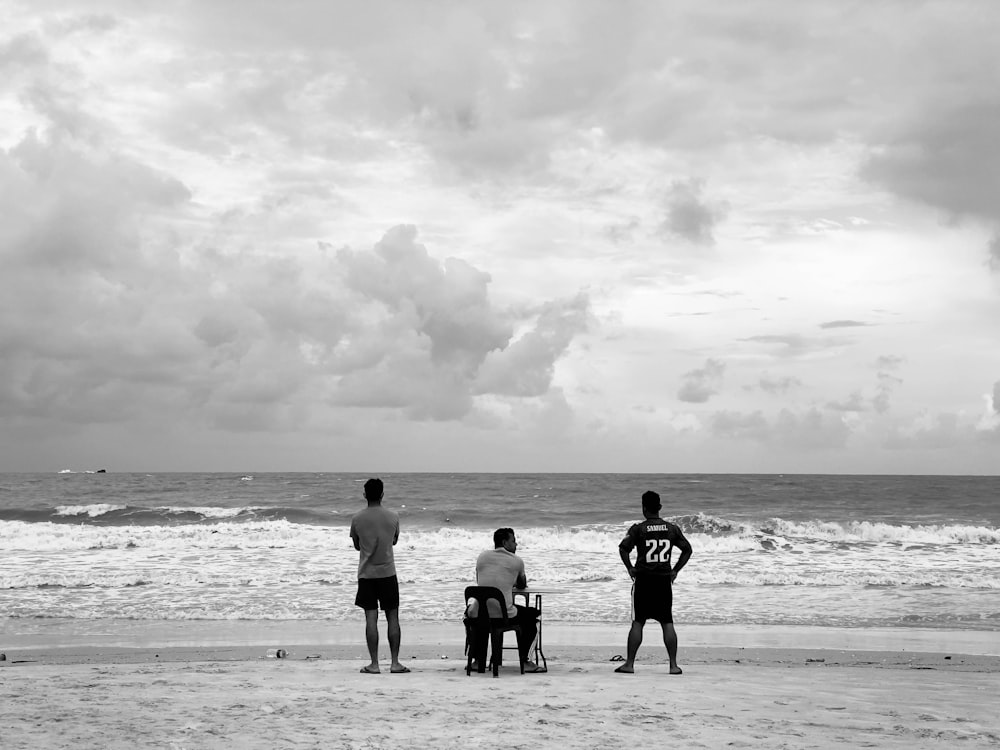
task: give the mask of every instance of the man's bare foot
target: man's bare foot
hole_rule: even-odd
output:
[[[408,667],[399,663],[391,665],[390,672],[394,674],[407,673],[411,671]]]
[[[613,670],[617,673],[634,674],[634,668],[630,665],[624,664]]]
[[[670,674],[673,675],[678,675],[683,674],[683,670],[679,667],[674,666],[670,668]]]
[[[380,667],[376,664],[374,665],[367,665],[361,668],[360,672],[364,674],[380,674]]]

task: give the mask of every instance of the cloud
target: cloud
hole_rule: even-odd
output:
[[[709,428],[712,434],[717,437],[736,439],[747,439],[761,441],[766,441],[770,433],[770,428],[766,418],[762,412],[756,411],[749,413],[745,413],[734,411],[719,411],[712,415],[709,422]]]
[[[865,327],[871,324],[852,320],[835,320],[821,323],[819,327],[823,329],[843,328],[858,327]]]
[[[863,166],[861,173],[864,178],[881,185],[905,198],[938,208],[954,220],[969,217],[987,221],[994,225],[1000,222],[1000,207],[994,197],[1000,192],[1000,154],[995,147],[996,124],[1000,121],[1000,99],[994,90],[981,92],[975,99],[951,106],[931,103],[899,131],[889,142],[877,149]],[[987,247],[987,259],[991,270],[997,270],[997,244],[995,235]]]
[[[795,377],[787,376],[773,376],[766,372],[760,376],[758,383],[758,387],[765,392],[774,395],[785,395],[791,390],[802,385],[801,380]]]
[[[880,355],[876,361],[876,366],[879,370],[892,371],[896,370],[905,362],[905,358],[894,355]]]
[[[454,420],[471,413],[477,396],[497,392],[512,398],[545,395],[551,387],[555,363],[587,324],[587,297],[541,303],[529,311],[497,308],[488,297],[490,275],[459,258],[435,259],[417,240],[414,226],[394,226],[369,251],[301,252],[281,257],[267,253],[268,236],[253,237],[262,223],[254,214],[228,213],[208,223],[195,223],[190,193],[179,180],[140,162],[78,141],[56,129],[46,138],[31,132],[11,151],[0,151],[0,208],[7,219],[0,228],[0,316],[0,413],[11,423],[92,423],[137,421],[158,413],[227,430],[296,430],[333,424],[335,406],[397,410],[408,418]],[[482,368],[490,353],[504,354]],[[526,331],[514,341],[515,325]]]
[[[889,410],[891,397],[903,380],[892,373],[898,370],[905,362],[904,358],[892,355],[883,355],[878,357],[875,364],[878,369],[877,376],[876,392],[871,402],[876,413],[883,414]]]
[[[603,227],[602,234],[614,243],[617,244],[629,241],[635,233],[640,227],[641,223],[637,218],[633,217],[625,221]]]
[[[977,439],[989,442],[1000,441],[1000,381],[994,383],[992,393],[984,395],[985,408],[976,423],[974,428]]]
[[[860,412],[867,411],[867,406],[860,391],[854,391],[845,401],[830,401],[826,403],[826,408],[834,411],[849,412]]]
[[[47,49],[38,35],[34,33],[23,33],[10,38],[0,44],[0,70],[7,75],[35,67],[43,65],[49,61],[49,55]]]
[[[582,293],[571,299],[551,302],[540,308],[534,327],[513,341],[504,349],[491,352],[486,358],[476,380],[476,392],[518,397],[541,396],[551,387],[555,363],[566,351],[575,336],[587,330],[590,316],[588,297]]]
[[[884,414],[889,411],[891,397],[903,380],[884,370],[878,370],[876,377],[876,382],[873,396],[867,398],[861,389],[855,390],[845,399],[838,399],[830,400],[825,403],[825,408],[835,412],[851,412],[856,413],[865,412],[871,409],[880,414]],[[903,360],[893,357],[880,357],[876,362],[889,370],[896,369]]]
[[[522,434],[518,419],[543,419],[558,432],[586,402],[589,423],[614,424],[633,401],[652,405],[651,423],[663,418],[662,383],[693,405],[715,400],[738,358],[779,361],[779,371],[742,390],[715,421],[719,433],[759,441],[781,456],[787,443],[837,445],[851,424],[865,440],[931,398],[956,412],[989,367],[979,346],[996,304],[988,284],[972,288],[961,247],[978,228],[932,227],[934,214],[988,225],[990,267],[1000,271],[999,161],[991,128],[1000,115],[995,59],[1000,13],[963,0],[846,6],[756,0],[723,9],[692,0],[612,5],[590,0],[552,5],[296,2],[292,10],[264,2],[188,3],[164,15],[148,4],[100,3],[100,15],[83,13],[68,0],[10,6],[0,38],[0,318],[0,412],[9,444],[40,426],[57,435],[97,422],[169,424],[181,435],[191,423],[231,431],[350,432],[350,425],[392,426],[401,444],[414,432],[466,444],[498,425]],[[962,358],[962,378],[941,378],[947,358],[925,362],[902,390],[903,357],[880,357],[875,378],[846,329],[863,328],[906,353],[939,349],[945,335]],[[617,337],[596,337],[593,356],[576,358],[582,334],[618,311]],[[860,314],[874,309],[910,324],[888,328],[843,315],[846,289]],[[681,376],[670,353],[696,350],[706,365]],[[720,247],[677,268],[676,246]],[[691,289],[723,289],[740,300],[680,298]],[[258,438],[258,456],[287,436]],[[795,405],[807,381],[811,412]],[[405,426],[407,419],[465,423]],[[935,208],[912,213],[899,199]]]
[[[180,181],[136,161],[77,144],[60,132],[44,138],[31,131],[16,147],[0,153],[0,213],[6,218],[0,227],[0,317],[5,323],[0,329],[0,412],[11,418],[63,419],[75,423],[112,421],[154,402],[168,380],[185,378],[186,364],[198,345],[184,327],[192,292],[204,282],[183,283],[177,253],[163,227],[162,216],[184,211],[190,195]]]
[[[940,208],[955,217],[972,216],[994,220],[1000,219],[1000,207],[992,197],[1000,193],[1000,155],[994,147],[996,123],[1000,121],[1000,98],[994,95],[966,102],[959,106],[930,107],[901,130],[864,165],[862,176],[887,187],[902,196]]]
[[[677,398],[683,402],[694,403],[706,403],[710,398],[718,393],[725,370],[725,365],[721,360],[707,359],[703,368],[692,370],[684,374],[684,381],[677,393]]]
[[[21,234],[14,239],[12,256],[8,261],[51,271],[70,267],[108,270],[141,265],[141,217],[186,203],[191,194],[180,181],[129,158],[103,153],[90,155],[57,135],[45,140],[31,131],[9,154],[10,165],[5,172],[25,189],[35,193],[36,201],[29,204],[24,195],[10,196],[13,225],[7,231]]]
[[[512,8],[444,5],[418,10],[409,3],[389,1],[379,7],[306,1],[296,4],[295,12],[277,11],[260,2],[242,8],[238,18],[225,6],[197,6],[171,17],[190,54],[175,61],[176,75],[198,80],[210,66],[214,73],[209,85],[178,87],[165,134],[176,142],[211,153],[234,151],[254,143],[261,127],[305,151],[347,161],[385,154],[385,142],[420,153],[432,171],[452,180],[456,175],[494,180],[546,170],[553,146],[573,132],[551,107],[536,106],[531,93],[537,59],[532,45],[518,40],[528,27],[535,34],[554,33],[564,28],[560,20],[524,22]],[[218,67],[218,60],[238,62],[230,67]],[[211,49],[203,58],[198,51]]]
[[[714,245],[713,229],[725,214],[726,208],[724,204],[713,205],[703,199],[703,182],[696,180],[683,181],[675,181],[668,192],[667,199],[666,217],[662,225],[663,230],[699,245]]]
[[[933,414],[925,413],[906,424],[892,426],[883,444],[886,449],[893,450],[927,449],[936,450],[944,450],[960,444],[967,436],[960,423],[958,415],[953,413],[945,413]]]
[[[778,356],[792,357],[799,356],[808,353],[818,348],[816,342],[798,334],[767,334],[745,337],[737,340],[768,345],[775,345],[780,348],[775,352]]]
[[[878,381],[876,387],[876,393],[872,400],[872,405],[875,411],[880,414],[886,413],[890,407],[890,399],[893,393],[903,381],[902,379],[885,372],[879,372],[877,375]]]
[[[720,411],[711,416],[710,431],[717,437],[778,445],[793,449],[818,450],[841,448],[845,446],[851,433],[850,429],[843,419],[825,414],[816,408],[799,413],[783,408],[771,423],[761,411],[747,413],[732,411]]]
[[[369,254],[342,249],[338,254],[338,260],[346,270],[348,287],[368,298],[380,302],[394,315],[409,322],[418,333],[429,338],[431,359],[436,363],[452,365],[467,374],[476,371],[490,351],[505,347],[512,336],[512,323],[490,305],[487,293],[490,276],[460,259],[450,258],[440,262],[431,257],[424,246],[416,243],[416,226],[401,225],[390,230]]]
[[[347,286],[358,298],[356,303],[379,320],[380,354],[371,366],[342,375],[333,393],[333,402],[344,405],[402,408],[414,419],[459,420],[473,409],[475,396],[493,395],[519,398],[543,396],[550,390],[556,361],[566,352],[574,337],[587,329],[590,302],[584,293],[568,300],[550,302],[523,312],[496,309],[488,298],[489,275],[458,259],[435,260],[416,240],[416,227],[398,226],[388,232],[371,253],[341,250],[336,257],[345,270]],[[515,339],[514,320],[527,316],[528,329]]]
[[[119,26],[119,21],[111,14],[85,14],[68,17],[56,17],[45,24],[46,30],[56,35],[94,32],[101,33],[111,31]]]
[[[845,446],[852,431],[841,417],[827,415],[817,409],[811,409],[799,414],[784,409],[779,413],[774,430],[776,439],[783,445],[811,450],[840,448]]]

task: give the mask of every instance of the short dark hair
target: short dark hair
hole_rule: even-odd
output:
[[[375,500],[379,500],[382,498],[384,491],[384,486],[382,480],[378,478],[371,478],[365,482],[364,489],[365,498],[370,501]]]
[[[493,537],[495,549],[496,548],[502,547],[504,542],[508,539],[515,536],[514,529],[505,526],[504,528],[500,528],[495,531]]]
[[[653,491],[645,491],[642,496],[642,508],[652,511],[658,511],[662,508],[659,494]]]

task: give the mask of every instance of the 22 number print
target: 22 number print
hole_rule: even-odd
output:
[[[671,543],[669,539],[647,539],[645,541],[647,548],[646,550],[645,561],[650,564],[663,563],[669,563],[670,557]]]

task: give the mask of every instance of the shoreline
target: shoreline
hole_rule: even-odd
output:
[[[0,665],[35,664],[131,663],[157,661],[225,661],[262,659],[268,648],[285,648],[291,660],[311,657],[337,661],[366,658],[363,620],[351,621],[57,621],[5,620],[0,627],[0,649],[8,658]],[[800,626],[756,626],[677,624],[682,664],[754,663],[763,665],[826,664],[878,666],[906,666],[1000,672],[1000,640],[995,632],[897,628],[853,629]],[[628,627],[616,624],[550,622],[543,624],[543,648],[549,663],[606,663],[624,653]],[[401,660],[464,660],[464,630],[460,622],[402,622]],[[656,663],[666,658],[658,626],[649,622],[638,661]],[[385,622],[380,620],[380,652],[387,658]]]
[[[348,645],[357,642],[365,624],[359,611],[357,618],[344,620],[143,620],[50,618],[0,619],[0,649],[8,648],[143,647],[242,645],[271,645],[283,643]],[[851,628],[804,625],[775,625],[707,624],[675,622],[681,642],[691,646],[760,648],[785,647],[828,649],[944,651],[1000,656],[1000,631],[905,627]],[[624,643],[630,623],[567,622],[543,620],[545,642],[584,646]],[[442,644],[464,643],[464,631],[460,620],[442,621],[401,620],[405,643]],[[654,636],[655,621],[647,624],[647,637]],[[386,623],[380,614],[380,628]]]
[[[93,647],[66,648],[54,651],[43,649],[11,649],[4,652],[5,660],[0,662],[0,671],[10,675],[9,670],[60,667],[148,665],[178,665],[271,662],[291,663],[323,661],[339,671],[354,672],[354,666],[367,663],[368,657],[364,644],[353,645],[283,644],[286,656],[280,660],[267,656],[268,649],[258,646],[237,645],[206,647],[163,647],[119,648]],[[1000,675],[1000,657],[954,653],[792,648],[694,647],[680,649],[679,662],[686,671],[718,667],[824,668],[870,668],[890,670],[925,670]],[[549,673],[562,673],[585,666],[612,671],[624,652],[622,647],[611,659],[589,647],[545,647]],[[408,649],[403,645],[400,662],[424,671],[434,671],[440,668],[464,671],[465,659],[462,646],[446,649],[424,646]],[[662,643],[644,645],[636,660],[637,671],[662,670],[667,662]],[[388,671],[388,648],[383,642],[380,649],[380,665]],[[505,654],[505,669],[514,669],[511,654]]]

